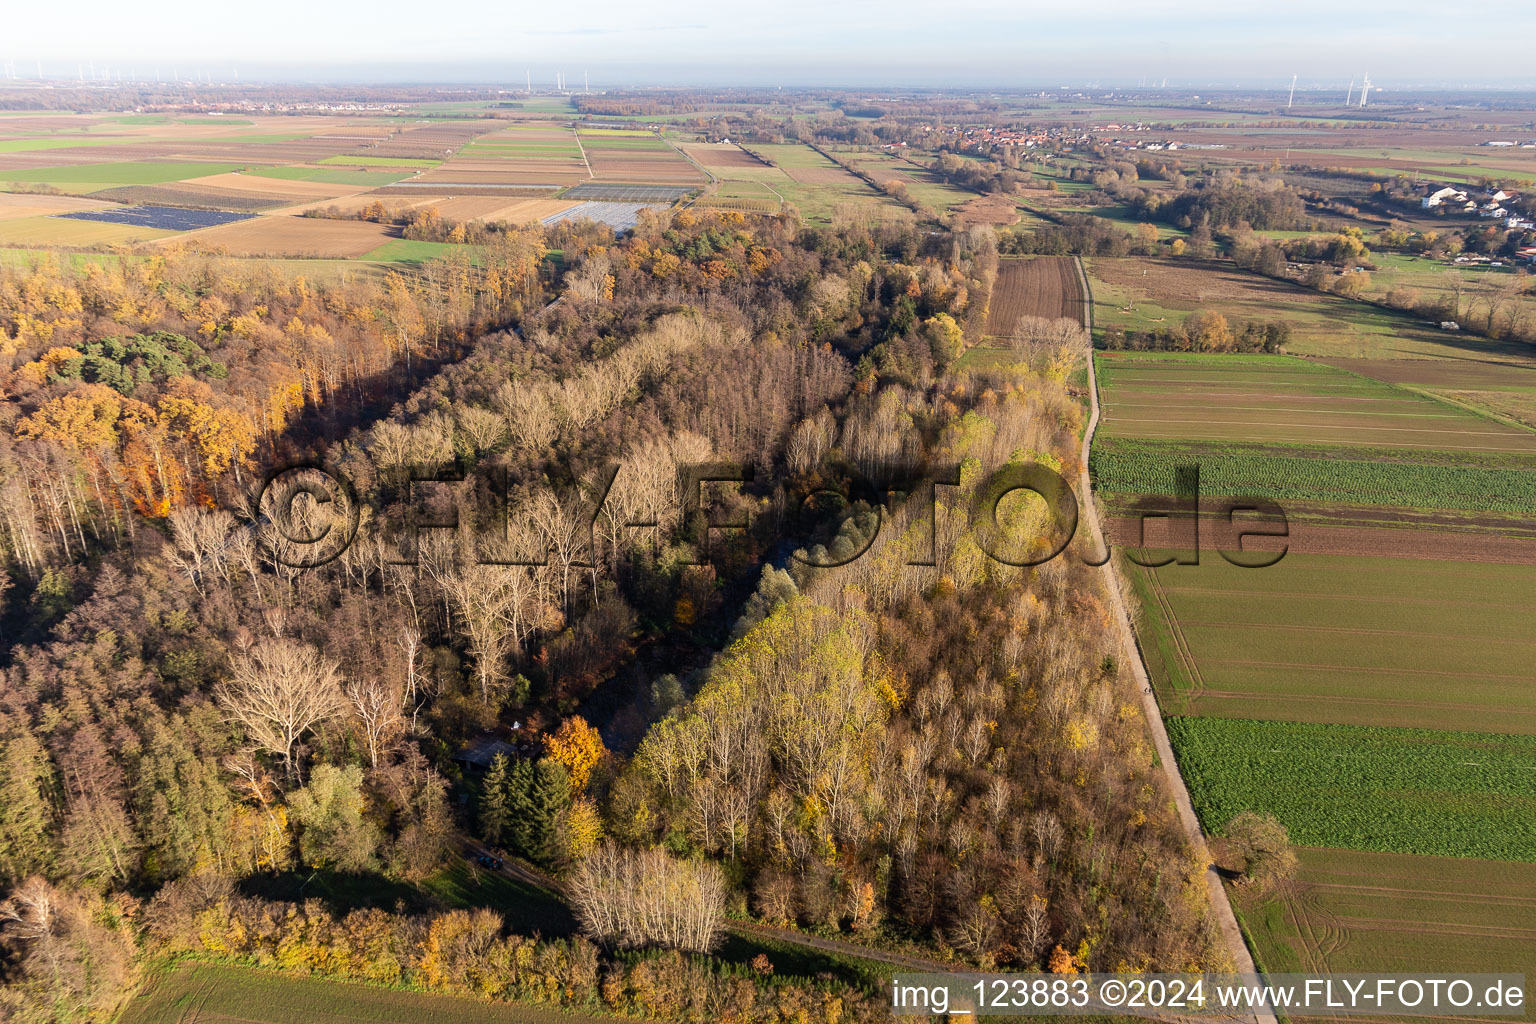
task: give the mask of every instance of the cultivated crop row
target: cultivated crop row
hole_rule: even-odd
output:
[[[1124,494],[1173,494],[1175,467],[1198,465],[1201,494],[1217,496],[1260,496],[1297,501],[1420,508],[1435,508],[1522,514],[1536,510],[1536,464],[1528,457],[1518,459],[1439,452],[1410,453],[1356,448],[1338,449],[1282,450],[1259,444],[1196,445],[1189,442],[1108,438],[1095,445],[1090,464],[1098,490]]]
[[[1276,815],[1299,845],[1536,862],[1536,737],[1425,730],[1186,717],[1168,719],[1169,733],[1197,810],[1207,830],[1219,833],[1237,813],[1250,810]]]

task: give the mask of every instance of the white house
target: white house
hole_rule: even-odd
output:
[[[1438,190],[1421,200],[1422,208],[1435,208],[1448,201],[1464,202],[1468,199],[1467,192],[1448,186]]]

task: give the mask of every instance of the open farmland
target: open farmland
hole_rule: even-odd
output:
[[[950,184],[925,167],[913,163],[901,156],[884,152],[835,151],[839,159],[849,162],[878,183],[894,181],[902,186],[911,197],[942,215],[949,213],[980,198],[976,192]],[[1014,206],[1013,198],[1006,196],[993,196],[1010,209]],[[1014,222],[993,220],[991,222]]]
[[[225,164],[187,163],[141,161],[52,166],[33,169],[0,169],[0,181],[27,182],[56,184],[63,192],[75,187],[95,185],[99,188],[122,184],[156,184],[234,171],[240,168]]]
[[[698,163],[717,172],[723,177],[731,177],[731,172],[741,169],[762,169],[770,166],[732,143],[697,143],[681,145],[681,148]]]
[[[1097,356],[1108,435],[1126,437],[1326,444],[1478,452],[1536,452],[1536,432],[1472,413],[1460,407],[1326,365],[1288,357],[1107,353]]]
[[[593,1024],[610,1019],[538,1007],[515,1005],[312,978],[294,977],[256,969],[185,963],[157,971],[118,1019],[119,1024],[350,1024],[363,1020],[404,1020],[451,1024]]]
[[[223,250],[235,255],[348,258],[360,257],[378,248],[395,235],[395,229],[375,223],[358,221],[341,221],[289,216],[264,216],[203,230],[184,236],[188,244],[202,248]]]
[[[1178,260],[1097,257],[1085,260],[1094,301],[1095,330],[1111,327],[1147,331],[1178,324],[1197,309],[1221,313],[1231,323],[1282,321],[1292,329],[1286,351],[1294,354],[1368,359],[1483,358],[1522,362],[1530,360],[1529,347],[1477,337],[1444,333],[1407,314],[1381,308],[1220,265]]]
[[[1284,895],[1263,905],[1245,907],[1242,915],[1262,968],[1268,971],[1409,972],[1511,971],[1536,976],[1536,868],[1524,864],[1463,858],[1443,858],[1319,848],[1301,848],[1299,875]]]
[[[747,181],[724,181],[719,183],[712,193],[695,199],[693,205],[699,207],[730,210],[752,213],[778,213],[782,205],[778,196],[766,183]]]
[[[88,247],[102,245],[126,244],[176,236],[175,232],[134,224],[118,224],[66,219],[62,217],[26,217],[0,221],[0,245],[30,247]]]
[[[585,129],[579,135],[581,145],[595,180],[602,181],[692,185],[706,181],[705,175],[679,151],[655,134],[648,132],[617,132],[601,129]]]
[[[22,218],[56,215],[63,213],[115,208],[114,204],[101,200],[81,197],[0,193],[0,221]]]
[[[1536,429],[1536,363],[1430,360],[1351,360],[1340,362],[1343,367],[1376,379],[1413,388],[1493,417],[1508,420]]]
[[[388,186],[411,176],[408,172],[401,171],[363,170],[299,165],[285,167],[255,168],[243,173],[256,177],[368,188]]]
[[[997,338],[1011,337],[1021,316],[1081,319],[1083,298],[1075,261],[1069,257],[1038,257],[1029,259],[1001,259],[991,298],[988,321],[988,334]]]
[[[1131,580],[1143,610],[1142,642],[1150,674],[1167,708],[1183,713],[1248,718],[1462,729],[1536,735],[1536,641],[1528,627],[1528,610],[1536,601],[1536,574],[1529,565],[1371,557],[1289,554],[1269,568],[1233,567],[1214,550],[1205,550],[1198,564],[1133,569]]]
[[[1389,729],[1339,725],[1176,717],[1168,720],[1168,731],[1196,809],[1206,830],[1216,834],[1245,809],[1275,815],[1298,844],[1361,850],[1536,862],[1536,737],[1415,729]]]
[[[768,186],[787,203],[792,204],[807,223],[830,224],[836,222],[911,217],[909,211],[894,200],[879,193],[814,150],[797,143],[754,143],[746,148],[773,166],[757,163],[720,169],[714,173],[722,179],[761,182]]]
[[[185,186],[200,186],[222,193],[227,192],[232,194],[253,193],[290,198],[294,201],[340,197],[360,191],[364,186],[354,186],[250,174],[231,173],[183,180],[181,184]]]

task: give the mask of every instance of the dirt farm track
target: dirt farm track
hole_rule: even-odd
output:
[[[1001,260],[991,299],[987,333],[996,338],[1010,338],[1020,317],[1025,315],[1052,318],[1082,319],[1084,299],[1074,261],[1071,257],[1037,257],[1028,259],[1006,258]]]

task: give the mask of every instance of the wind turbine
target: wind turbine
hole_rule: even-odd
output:
[[[1347,92],[1346,103],[1347,107],[1351,105],[1353,94],[1353,77],[1349,84],[1349,88]]]
[[[1360,105],[1363,109],[1367,104],[1368,94],[1370,90],[1371,84],[1368,74],[1366,74],[1363,81]]]
[[[1293,73],[1293,80],[1291,86],[1287,107],[1288,111],[1292,107],[1294,100],[1294,94],[1298,76]]]

